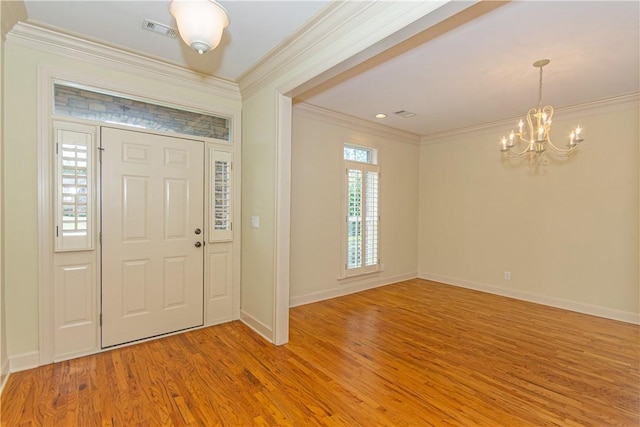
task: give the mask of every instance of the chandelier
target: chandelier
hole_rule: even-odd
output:
[[[220,4],[213,0],[172,0],[170,7],[170,11],[176,21],[180,35],[184,42],[200,54],[203,54],[216,48],[220,42],[223,30],[229,25],[229,19],[226,11]]]
[[[559,156],[568,156],[578,149],[579,145],[583,140],[581,126],[574,128],[568,138],[567,148],[560,148],[551,141],[550,133],[554,109],[549,105],[542,107],[542,68],[550,62],[547,58],[534,62],[533,66],[540,69],[539,90],[538,106],[529,110],[526,116],[527,128],[524,128],[524,123],[522,119],[518,122],[518,132],[511,131],[508,137],[503,136],[500,142],[500,149],[508,159],[519,159],[529,157],[529,165],[546,165],[550,161],[543,154],[547,152],[552,155]]]

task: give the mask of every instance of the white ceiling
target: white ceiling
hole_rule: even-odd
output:
[[[284,40],[327,4],[329,0],[277,1],[232,1],[219,0],[230,16],[230,26],[224,31],[220,45],[213,51],[201,56],[182,42],[179,35],[173,39],[142,29],[143,20],[147,19],[177,28],[175,21],[169,11],[170,0],[154,0],[132,1],[110,0],[106,1],[84,0],[61,1],[53,0],[25,0],[29,21],[55,27],[113,46],[140,53],[210,75],[233,81],[268,52]]]
[[[373,121],[420,135],[426,135],[493,122],[522,115],[538,101],[538,71],[531,64],[538,59],[548,58],[552,61],[544,70],[543,102],[556,108],[584,103],[640,91],[640,1],[513,1],[472,6],[471,19],[453,18],[297,97],[296,102],[302,101],[351,116]],[[304,0],[274,1],[220,1],[230,14],[231,25],[225,31],[220,47],[201,57],[179,39],[171,39],[140,29],[145,18],[176,27],[168,9],[170,0],[128,1],[43,1],[25,0],[30,21],[60,28],[106,44],[147,55],[203,73],[234,81],[263,56],[282,42],[325,6],[327,1]],[[399,109],[416,113],[415,117],[407,119],[391,114]],[[374,119],[374,115],[381,111],[390,116],[383,120]],[[476,18],[478,8],[492,9]]]
[[[337,78],[296,98],[301,101],[363,119],[374,120],[375,113],[387,113],[388,117],[377,122],[423,136],[523,116],[529,108],[536,106],[538,100],[539,70],[531,65],[538,59],[552,60],[543,70],[543,104],[556,108],[575,105],[639,91],[640,80],[640,2],[588,1],[517,1],[503,3],[483,15],[434,37],[426,32],[386,53],[384,63],[374,59],[363,65],[349,79]],[[405,109],[417,114],[412,118],[402,118],[391,113]]]

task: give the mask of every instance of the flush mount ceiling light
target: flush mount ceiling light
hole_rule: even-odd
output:
[[[579,125],[571,132],[566,149],[560,148],[552,143],[550,133],[554,109],[549,105],[542,107],[542,68],[550,62],[547,58],[534,62],[533,66],[540,69],[538,106],[529,110],[526,116],[527,126],[525,131],[523,119],[519,121],[517,133],[512,130],[508,137],[503,136],[500,142],[500,148],[507,159],[519,159],[529,156],[530,166],[545,165],[550,161],[543,155],[547,149],[549,154],[557,156],[567,156],[576,151],[583,140],[582,131]]]
[[[388,116],[384,113],[379,113],[374,116],[379,119],[383,119],[387,117]]]
[[[203,54],[216,48],[220,42],[223,30],[229,25],[229,18],[226,11],[220,4],[213,0],[172,0],[170,7],[170,11],[177,23],[178,30],[184,42],[200,54]]]

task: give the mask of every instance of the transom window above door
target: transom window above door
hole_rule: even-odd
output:
[[[174,108],[97,91],[69,84],[54,83],[54,114],[59,115],[116,124],[133,126],[146,129],[230,141],[230,119],[226,117],[220,117]]]

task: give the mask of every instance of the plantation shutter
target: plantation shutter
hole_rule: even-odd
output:
[[[211,241],[225,241],[232,240],[233,236],[232,220],[233,216],[232,207],[232,163],[233,153],[219,150],[210,150],[210,167],[211,171],[210,196],[211,203],[210,210],[210,219]]]
[[[379,231],[379,175],[378,166],[353,162],[347,162],[346,176],[346,207],[347,213],[346,218],[347,240],[346,261],[345,266],[346,276],[350,276],[370,272],[377,271],[379,267],[379,255],[378,251]]]
[[[93,182],[94,169],[93,160],[93,146],[96,132],[94,127],[61,122],[56,122],[54,125],[56,161],[55,171],[56,175],[55,183],[56,187],[55,208],[56,222],[55,251],[76,251],[93,249],[94,207]]]
[[[365,244],[365,267],[377,266],[379,262],[378,249],[378,231],[379,221],[378,198],[378,186],[379,176],[378,172],[372,171],[366,172],[366,215]]]
[[[363,254],[362,246],[363,226],[362,228],[363,220],[362,216],[363,208],[363,195],[362,170],[354,169],[347,169],[348,182],[347,187],[348,210],[347,221],[347,269],[351,270],[362,268]]]

